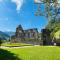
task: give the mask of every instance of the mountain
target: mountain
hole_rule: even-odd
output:
[[[10,36],[9,35],[4,33],[5,32],[0,31],[0,38],[1,40],[5,40],[9,39]]]
[[[15,32],[6,32],[8,31],[4,32],[6,34],[10,36],[16,35],[15,34]]]

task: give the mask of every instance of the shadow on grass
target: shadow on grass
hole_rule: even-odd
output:
[[[9,51],[1,49],[0,50],[0,60],[22,60],[19,58],[14,54]]]

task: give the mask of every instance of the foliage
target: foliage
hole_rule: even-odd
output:
[[[59,30],[53,34],[55,35],[53,36],[57,39],[60,39],[60,30]]]
[[[2,43],[2,40],[0,40],[0,47]]]
[[[58,31],[60,30],[60,17],[58,20],[54,20],[54,19],[49,21],[48,25],[46,26],[46,30],[47,29],[51,30],[51,37],[54,38],[54,34]]]

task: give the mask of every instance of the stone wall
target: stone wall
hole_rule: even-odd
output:
[[[38,44],[39,43],[38,40],[38,32],[37,28],[30,29],[24,30],[23,29],[21,25],[19,25],[16,29],[15,37],[15,41],[20,43],[21,42],[34,44]],[[14,40],[13,38],[12,41]]]

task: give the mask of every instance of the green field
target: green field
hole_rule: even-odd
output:
[[[19,59],[20,57],[20,60],[60,60],[60,47],[56,46],[58,47],[54,46],[32,46],[34,47],[30,47],[20,48],[4,48],[4,50],[6,50],[10,52],[10,53],[14,53]],[[0,55],[1,57],[1,53]],[[0,58],[0,60],[1,60],[1,59]],[[6,58],[6,60],[7,60],[7,59]],[[9,59],[8,58],[8,60],[9,60]],[[12,59],[11,58],[11,60],[12,60]],[[18,60],[18,59],[17,58],[17,60]]]
[[[32,44],[20,43],[4,43],[0,46],[12,47],[16,47],[27,46],[32,46]]]

